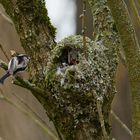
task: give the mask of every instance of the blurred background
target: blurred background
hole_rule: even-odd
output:
[[[51,136],[40,126],[35,122],[38,120],[49,127],[52,132],[56,133],[53,125],[46,116],[45,112],[40,104],[33,96],[30,92],[20,87],[11,84],[12,78],[9,78],[4,85],[0,85],[0,92],[4,93],[4,95],[11,101],[4,100],[0,100],[0,140],[51,140]],[[57,33],[56,40],[59,41],[65,37],[71,35],[77,34],[81,34],[81,20],[79,17],[82,12],[82,4],[81,0],[46,0],[46,6],[48,10],[49,16],[53,24],[57,29]],[[129,82],[127,74],[127,71],[121,62],[119,62],[116,77],[116,84],[117,94],[116,94],[112,104],[112,109],[117,115],[124,124],[126,124],[129,129],[131,129],[131,105],[130,107],[131,102],[130,95]],[[10,50],[14,50],[18,52],[23,52],[19,39],[13,24],[12,23],[5,12],[2,6],[0,4],[0,43],[3,47],[9,58],[10,58]],[[130,140],[131,138],[124,128],[122,128],[120,124],[110,115],[111,124],[112,128],[112,132],[111,136],[117,140]],[[138,20],[136,16],[133,11],[132,4],[126,0],[127,5],[131,16],[132,21],[136,29],[138,38],[140,37],[140,28]],[[86,35],[92,39],[92,19],[89,7],[87,4],[86,19],[86,28],[87,26]],[[3,53],[3,50],[0,49],[0,59],[5,60],[3,61],[9,62]],[[4,74],[4,70],[0,69],[0,75]],[[137,6],[140,6],[140,3],[137,3],[137,0],[136,0]],[[25,79],[27,74],[22,75]]]

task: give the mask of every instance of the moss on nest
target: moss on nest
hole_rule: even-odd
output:
[[[104,47],[101,42],[94,42],[87,38],[87,42],[86,44],[88,57],[86,60],[84,56],[83,41],[82,36],[78,35],[79,36],[71,36],[66,38],[60,42],[58,44],[54,49],[52,55],[51,55],[49,64],[46,70],[46,80],[48,84],[48,87],[50,84],[52,89],[54,83],[55,83],[55,87],[54,91],[58,91],[59,93],[60,88],[64,90],[69,90],[72,92],[79,92],[80,94],[84,93],[88,93],[94,90],[97,94],[102,96],[102,95],[106,94],[108,86],[110,86],[110,79],[112,79],[110,76],[110,69],[113,73],[113,69],[115,72],[115,65],[112,65],[112,69],[111,70],[110,64],[110,60],[108,60],[108,56],[106,55],[108,51],[108,48]],[[65,48],[69,48],[68,47],[81,49],[80,56],[79,54],[80,63],[76,65],[68,66],[67,67],[63,75],[57,75],[56,73],[60,63],[60,58],[62,54],[62,50]],[[62,86],[61,81],[64,80],[64,84]],[[115,61],[114,64],[116,64]]]
[[[116,66],[117,66],[115,52],[103,46],[102,42],[95,42],[86,37],[87,42],[86,44],[88,56],[86,60],[84,54],[83,41],[83,37],[79,35],[75,36],[71,36],[64,39],[52,50],[52,54],[50,56],[49,63],[46,69],[46,79],[47,89],[51,92],[53,97],[55,100],[56,109],[55,120],[61,128],[65,133],[69,133],[71,138],[74,137],[74,132],[78,127],[79,123],[86,123],[91,125],[96,128],[95,124],[99,123],[97,110],[96,105],[96,100],[94,94],[95,93],[104,100],[104,97],[110,96],[108,94],[108,90],[114,90],[114,86],[112,78],[115,74]],[[70,47],[75,49],[79,49],[79,63],[75,65],[68,65],[62,74],[57,74],[57,70],[60,64],[60,60],[63,50]],[[67,120],[66,123],[59,121],[63,118],[59,118],[65,111],[65,114],[63,119]],[[96,131],[93,135],[98,135]],[[112,60],[110,56],[108,55],[112,55]],[[67,117],[65,116],[71,116],[71,118]],[[99,131],[101,131],[100,129],[99,127]]]

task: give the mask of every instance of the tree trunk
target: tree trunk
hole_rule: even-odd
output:
[[[134,29],[131,23],[131,21],[129,17],[128,11],[125,4],[122,0],[114,0],[114,2],[113,2],[110,0],[108,0],[109,5],[112,12],[112,14],[116,22],[116,25],[119,32],[123,48],[125,53],[128,72],[131,87],[132,99],[132,125],[133,139],[135,140],[139,140],[140,138],[140,124],[139,126],[140,118],[140,103],[139,105],[140,99],[140,84],[139,86],[140,80],[140,69],[139,71],[140,65],[140,52],[138,43]]]

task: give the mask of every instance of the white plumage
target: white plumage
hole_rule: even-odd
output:
[[[30,57],[25,54],[22,54],[18,55],[12,58],[10,61],[8,65],[8,69],[5,75],[0,78],[0,83],[3,84],[5,79],[9,77],[11,75],[13,75],[20,71],[24,71],[25,70],[30,59]]]

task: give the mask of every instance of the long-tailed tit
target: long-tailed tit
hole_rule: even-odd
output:
[[[11,59],[8,65],[8,69],[5,75],[0,78],[0,84],[3,84],[5,79],[9,77],[11,75],[13,75],[17,73],[17,72],[24,71],[25,70],[30,59],[30,57],[25,54],[20,54],[16,56]]]

